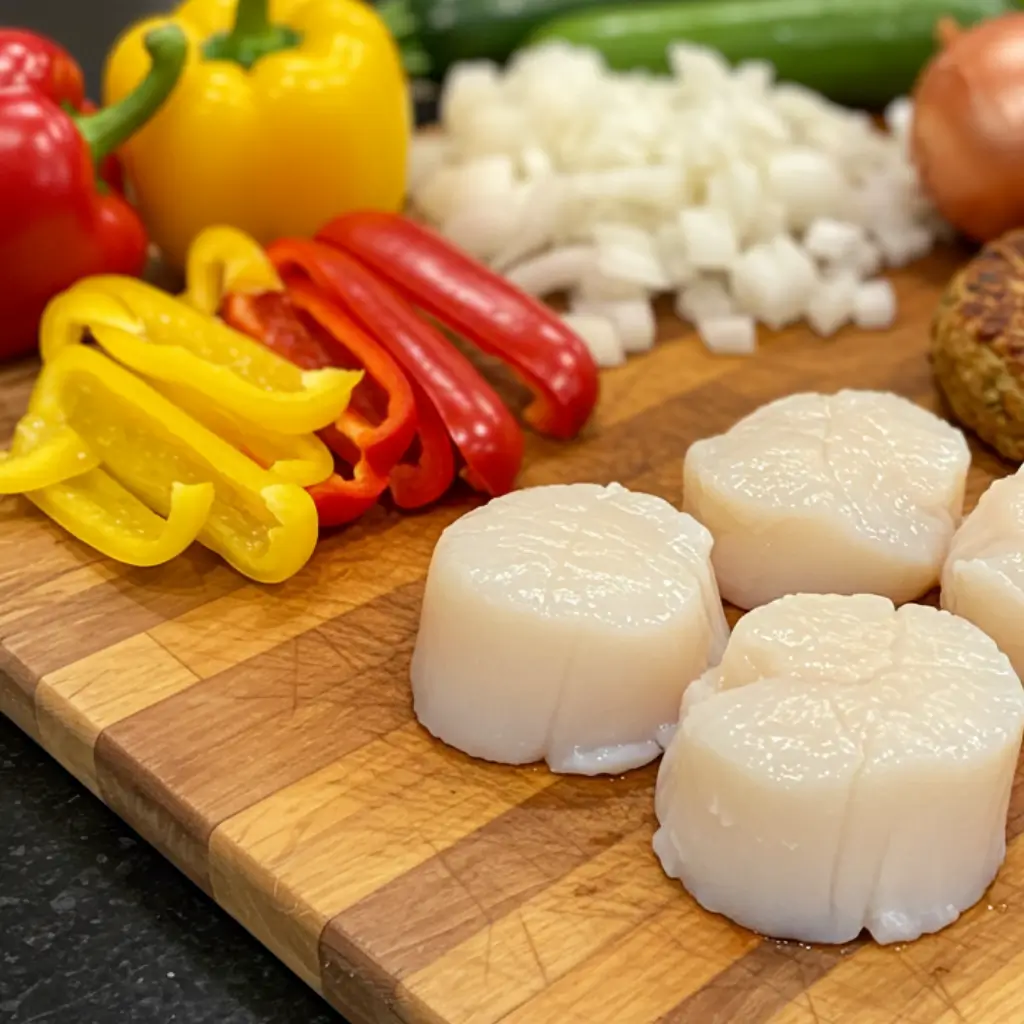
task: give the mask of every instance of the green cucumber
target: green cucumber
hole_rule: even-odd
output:
[[[655,72],[667,72],[667,45],[674,41],[687,41],[717,49],[732,63],[753,58],[771,61],[779,79],[802,84],[841,104],[877,110],[893,98],[909,92],[922,68],[937,49],[934,33],[937,20],[948,15],[964,26],[1019,8],[1015,0],[690,0],[686,2],[626,2],[559,16],[530,33],[527,44],[559,39],[600,51],[612,69],[645,69]]]
[[[426,66],[422,61],[422,53],[427,55],[430,75],[440,78],[454,62],[488,58],[502,63],[520,45],[530,32],[552,18],[566,13],[607,5],[607,0],[469,0],[384,0],[376,8],[401,44],[417,43],[417,47],[407,49],[410,54],[417,53],[416,68],[406,67],[410,74],[421,73]]]

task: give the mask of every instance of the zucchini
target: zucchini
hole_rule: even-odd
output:
[[[771,61],[779,79],[802,84],[841,104],[878,110],[893,98],[908,93],[925,64],[937,49],[934,33],[937,20],[948,15],[964,26],[1018,8],[1015,0],[690,0],[686,2],[623,2],[557,17],[530,34],[527,44],[559,39],[600,51],[612,69],[643,69],[663,73],[667,71],[667,45],[674,41],[687,41],[717,49],[732,63],[753,58]]]
[[[415,55],[415,67],[407,66],[409,74],[428,73],[439,80],[452,64],[459,61],[486,59],[504,62],[533,30],[552,18],[566,13],[607,5],[607,0],[453,0],[382,0],[377,9],[402,47],[404,54]]]

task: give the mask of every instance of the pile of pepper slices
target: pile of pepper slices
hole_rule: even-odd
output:
[[[419,509],[441,498],[459,473],[473,488],[493,497],[513,488],[523,457],[523,436],[515,417],[438,323],[510,368],[534,394],[524,418],[538,432],[561,440],[575,436],[592,412],[598,393],[597,367],[583,343],[555,314],[424,228],[396,214],[361,212],[337,217],[311,240],[283,239],[265,249],[236,229],[219,227],[201,232],[188,252],[186,292],[176,297],[128,276],[102,275],[84,278],[49,302],[39,331],[43,367],[26,414],[0,464],[0,493],[22,493],[69,532],[112,558],[138,566],[168,562],[197,539],[250,578],[273,584],[292,576],[312,555],[319,529],[350,523],[388,492],[398,509]]]

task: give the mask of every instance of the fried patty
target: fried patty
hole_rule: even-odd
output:
[[[1003,456],[1018,462],[1024,461],[1024,229],[1016,229],[990,243],[955,275],[946,289],[932,322],[931,362],[936,379],[956,417]]]

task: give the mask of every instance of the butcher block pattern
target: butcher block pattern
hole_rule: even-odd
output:
[[[612,780],[553,776],[542,767],[511,768],[476,762],[431,740],[412,718],[407,676],[425,573],[438,534],[476,500],[464,489],[427,514],[408,516],[380,507],[355,526],[326,538],[301,575],[278,588],[250,584],[201,548],[155,571],[112,564],[71,540],[20,499],[0,499],[0,708],[355,1024],[940,1024],[1024,1022],[1024,795],[1017,786],[1010,815],[1008,860],[987,897],[946,931],[903,947],[810,948],[763,939],[702,910],[660,871],[651,851],[654,766]],[[962,255],[943,254],[900,274],[901,322],[888,334],[847,331],[826,342],[802,328],[767,337],[754,359],[711,357],[679,323],[666,318],[655,351],[603,376],[603,401],[585,436],[571,445],[531,438],[521,484],[612,480],[680,502],[682,453],[695,438],[721,431],[761,403],[801,389],[889,388],[938,411],[926,356],[928,321],[943,283]],[[4,435],[24,406],[36,367],[24,365],[0,371]],[[1008,467],[976,444],[968,503]]]

